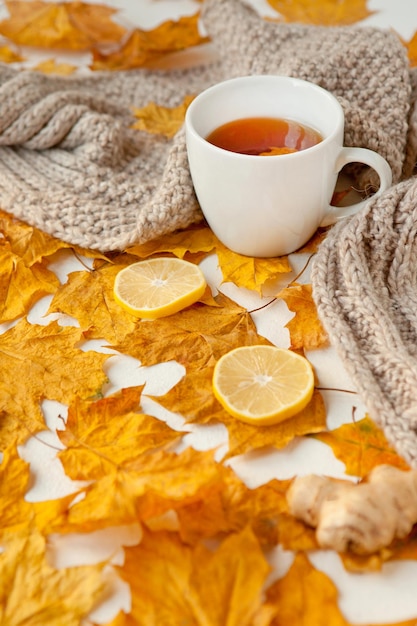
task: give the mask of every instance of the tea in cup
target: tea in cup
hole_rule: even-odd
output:
[[[319,226],[329,225],[362,209],[366,200],[347,207],[335,207],[330,204],[339,172],[347,163],[362,163],[374,169],[380,178],[379,195],[392,184],[391,168],[382,156],[369,149],[343,146],[344,128],[344,112],[337,99],[328,91],[310,82],[290,77],[274,75],[254,75],[227,80],[205,90],[194,99],[187,110],[185,124],[188,160],[193,184],[202,212],[215,235],[231,250],[248,256],[263,257],[279,256],[296,251],[309,240]]]

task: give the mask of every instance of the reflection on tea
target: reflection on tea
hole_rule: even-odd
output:
[[[295,152],[309,148],[321,142],[323,138],[317,131],[296,121],[278,118],[260,117],[239,119],[229,122],[217,128],[206,137],[207,141],[216,146],[232,152],[250,155],[270,156]]]

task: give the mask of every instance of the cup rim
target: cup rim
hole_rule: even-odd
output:
[[[307,86],[329,100],[335,108],[339,116],[339,119],[333,131],[324,137],[322,141],[315,145],[300,151],[292,153],[268,156],[268,160],[280,158],[280,160],[284,159],[299,158],[304,154],[311,154],[311,151],[321,150],[328,142],[332,141],[339,131],[339,121],[344,127],[344,112],[340,103],[334,94],[317,84],[300,78],[286,75],[274,74],[254,74],[240,76],[224,80],[216,83],[210,86],[198,94],[188,106],[185,117],[185,124],[186,132],[190,132],[198,139],[211,149],[222,154],[226,154],[233,155],[234,158],[250,159],[254,159],[258,160],[259,155],[250,155],[226,150],[207,141],[205,137],[197,131],[192,120],[193,113],[196,107],[200,105],[202,99],[208,97],[228,84],[248,82],[271,81],[291,82],[293,84]]]

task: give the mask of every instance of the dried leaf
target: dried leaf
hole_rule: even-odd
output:
[[[126,251],[133,255],[135,255],[141,258],[146,258],[152,255],[157,255],[165,253],[171,253],[180,258],[184,258],[189,253],[195,255],[202,252],[207,254],[214,251],[218,241],[211,229],[206,226],[199,225],[183,230],[168,234],[143,244],[133,246]]]
[[[293,417],[278,424],[272,426],[258,427],[243,423],[231,417],[224,421],[229,433],[229,450],[227,458],[270,446],[281,450],[296,437],[319,432],[323,429],[326,422],[326,415],[325,406],[321,394],[315,391],[312,399],[305,409]]]
[[[168,20],[151,30],[134,29],[127,41],[115,52],[107,54],[93,50],[93,63],[91,67],[94,70],[126,70],[146,66],[168,54],[207,42],[207,38],[200,35],[198,24],[199,14],[180,17],[178,21]]]
[[[45,326],[32,325],[23,320],[0,336],[0,411],[2,417],[0,424],[0,448],[5,448],[11,440],[16,439],[19,444],[31,435],[46,428],[40,408],[40,401],[45,398],[68,404],[77,396],[85,398],[97,396],[106,380],[102,367],[108,355],[82,351],[74,346],[83,339],[80,329],[69,327],[61,327],[55,322]]]
[[[270,568],[253,533],[248,528],[228,538],[213,552],[201,545],[191,548],[183,544],[174,533],[146,533],[139,547],[126,548],[126,562],[119,570],[122,577],[130,583],[132,591],[132,616],[140,623],[149,626],[176,626],[181,623],[217,626],[252,626],[262,605],[262,588]]]
[[[60,286],[50,304],[48,313],[61,312],[71,316],[77,319],[87,338],[105,339],[111,344],[125,339],[127,335],[133,332],[137,323],[137,319],[127,313],[114,301],[113,292],[113,286],[116,274],[129,263],[129,257],[123,256],[111,263],[105,262],[99,268],[92,271],[82,271],[70,273],[65,284]]]
[[[149,520],[165,513],[170,510],[202,499],[218,478],[218,466],[214,461],[212,452],[202,453],[189,448],[180,454],[169,453],[163,450],[141,455],[119,469],[114,470],[84,489],[85,497],[70,508],[67,517],[66,528],[86,532],[102,528]]]
[[[93,402],[77,398],[69,409],[65,431],[58,431],[59,438],[67,448],[58,454],[66,474],[74,480],[94,480],[119,470],[145,452],[154,450],[178,438],[179,434],[157,419],[139,412],[142,387],[131,387],[109,397]]]
[[[323,573],[315,569],[303,553],[297,553],[290,569],[284,578],[277,580],[266,592],[267,602],[277,607],[277,615],[273,622],[273,626],[304,626],[308,615],[308,626],[322,626],[324,614],[326,622],[334,626],[350,626],[344,618],[338,606],[338,590],[332,581]]]
[[[408,42],[403,40],[402,40],[407,49],[410,66],[413,67],[417,66],[417,30]]]
[[[358,22],[366,18],[375,13],[367,8],[367,0],[297,0],[297,3],[290,0],[267,0],[271,7],[277,11],[286,22],[297,22],[322,26],[347,25]]]
[[[305,409],[292,418],[275,425],[263,427],[247,424],[235,419],[226,412],[215,398],[212,389],[212,368],[207,367],[201,371],[190,372],[164,396],[153,398],[171,411],[180,413],[189,422],[206,423],[217,421],[224,423],[228,431],[229,437],[229,450],[226,458],[269,446],[279,449],[284,447],[297,436],[320,432],[326,427],[326,413],[324,404],[321,394],[315,390],[312,400]]]
[[[280,291],[276,296],[285,301],[290,311],[296,314],[286,325],[290,333],[291,349],[298,350],[302,349],[311,350],[327,346],[329,342],[328,337],[318,317],[316,307],[312,295],[312,286],[294,283],[290,286]]]
[[[63,76],[70,75],[77,70],[76,66],[65,63],[58,63],[53,59],[49,59],[37,64],[33,69],[40,72],[47,74],[59,75]]]
[[[139,130],[143,130],[153,134],[161,134],[168,138],[172,138],[179,130],[183,124],[186,111],[195,96],[187,95],[181,104],[176,107],[171,108],[162,106],[155,103],[151,102],[146,106],[142,108],[134,108],[133,112],[138,121],[134,123],[132,127]]]
[[[262,288],[268,281],[272,281],[277,278],[283,273],[287,273],[292,271],[292,269],[287,256],[271,258],[255,258],[241,255],[230,250],[219,242],[216,246],[220,267],[223,275],[223,282],[232,282],[238,286],[262,293]]]
[[[31,504],[24,499],[28,487],[30,476],[29,464],[22,460],[18,455],[15,445],[11,443],[3,452],[3,458],[0,468],[0,537],[5,529],[16,531],[19,527],[23,528],[29,521],[31,514]]]
[[[176,314],[149,322],[139,323],[131,334],[127,335],[124,340],[113,346],[116,350],[139,359],[143,365],[147,366],[166,361],[175,360],[185,366],[188,371],[200,369],[212,365],[222,354],[239,345],[251,345],[269,342],[258,334],[251,318],[246,310],[219,293],[215,300],[218,306],[214,307],[198,303]]]
[[[313,436],[331,447],[336,457],[346,465],[346,474],[364,478],[375,466],[383,464],[392,465],[401,469],[409,469],[407,463],[395,451],[389,444],[383,432],[367,415],[361,420],[349,424],[345,424],[335,430],[314,435]]]
[[[3,63],[19,63],[25,61],[25,57],[24,57],[17,52],[12,49],[8,46],[4,45],[5,46],[0,46],[0,61]]]
[[[111,16],[117,11],[106,6],[97,4],[92,5],[77,1],[57,3],[38,0],[6,0],[6,5],[10,13],[10,17],[0,22],[0,34],[16,43],[22,45],[71,50],[87,50],[98,44],[113,44],[119,42],[125,33],[125,29],[111,21]]]
[[[15,320],[27,313],[33,304],[44,296],[53,293],[57,289],[59,282],[55,274],[47,268],[45,263],[35,263],[28,267],[23,260],[12,251],[9,243],[3,240],[0,244],[0,322]]]
[[[269,587],[266,592],[267,603],[277,608],[276,616],[270,626],[306,626],[322,626],[324,614],[327,623],[333,626],[351,626],[349,622],[345,619],[339,607],[339,593],[337,587],[327,575],[313,567],[304,553],[297,553],[289,571],[283,578],[278,580]],[[415,618],[392,624],[385,623],[385,626],[415,626]],[[371,626],[378,626],[376,623]]]
[[[282,481],[274,480],[255,489],[249,489],[234,473],[229,467],[220,465],[218,475],[218,480],[203,499],[178,508],[177,513],[180,537],[187,543],[195,543],[203,539],[209,539],[219,537],[240,531],[249,525],[263,547],[270,547],[276,545],[280,539],[279,527],[282,514],[287,508],[285,493],[289,486],[290,480]]]
[[[104,565],[76,567],[57,570],[49,564],[46,552],[45,538],[35,532],[28,534],[13,532],[3,538],[4,551],[0,556],[0,623],[9,626],[20,626],[24,624],[38,624],[44,626],[78,626],[81,619],[89,613],[102,594],[104,586],[101,573]]]

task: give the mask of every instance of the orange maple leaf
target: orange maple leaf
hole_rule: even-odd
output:
[[[370,11],[367,7],[367,0],[297,0],[297,3],[290,0],[267,0],[270,5],[280,14],[285,21],[326,26],[339,25],[346,25],[356,23],[372,15],[376,11]]]
[[[345,424],[332,431],[317,434],[313,436],[331,447],[336,457],[346,465],[346,474],[363,478],[377,465],[386,464],[393,465],[401,469],[409,469],[408,465],[403,458],[398,455],[388,442],[383,431],[367,416],[361,420],[349,424]]]
[[[107,54],[94,50],[91,70],[124,70],[147,66],[153,62],[168,54],[207,42],[208,39],[200,34],[198,25],[199,13],[194,15],[182,17],[178,21],[168,20],[151,30],[135,29],[121,48],[114,52]]]
[[[110,20],[111,16],[117,11],[104,5],[92,5],[77,1],[57,3],[38,0],[29,1],[25,0],[6,0],[6,5],[11,16],[0,23],[0,33],[5,37],[20,45],[34,46],[72,50],[87,50],[98,44],[113,44],[119,42],[125,33],[125,29]]]
[[[329,342],[328,337],[318,317],[316,307],[312,295],[312,289],[311,285],[302,285],[295,283],[280,291],[276,296],[285,301],[290,311],[296,314],[286,325],[290,333],[291,348],[295,350],[305,349],[312,350],[327,346]]]
[[[417,66],[417,30],[408,42],[401,39],[403,44],[407,49],[410,66],[413,67]]]
[[[203,624],[237,626],[251,626],[258,622],[257,617],[262,609],[262,588],[270,568],[251,529],[245,529],[225,539],[216,550],[211,550],[201,544],[191,548],[181,542],[174,532],[145,533],[142,542],[137,547],[127,548],[125,564],[118,569],[122,577],[130,583],[132,594],[132,616],[137,623],[150,625],[165,624]]]

